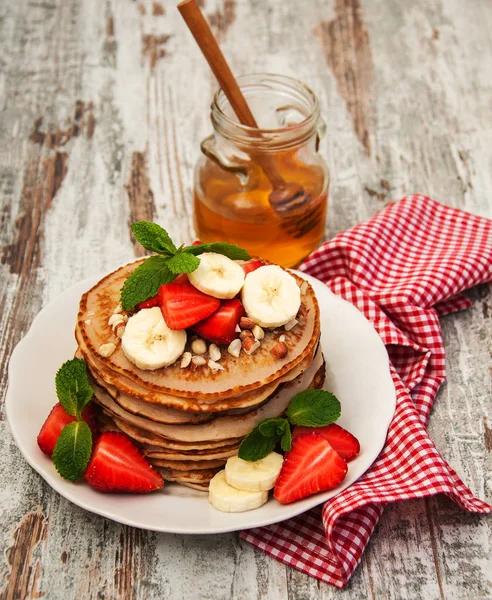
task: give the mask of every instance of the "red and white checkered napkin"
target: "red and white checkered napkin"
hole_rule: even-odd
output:
[[[444,206],[424,196],[414,195],[388,206],[368,221],[340,234],[317,249],[300,268],[321,280],[334,292],[355,305],[372,323],[385,343],[391,360],[391,371],[397,394],[397,406],[384,449],[372,467],[354,484],[324,505],[282,523],[243,532],[242,537],[279,560],[315,577],[338,587],[344,587],[358,564],[386,503],[394,501],[445,493],[467,511],[483,513],[492,512],[492,507],[475,497],[437,451],[425,428],[436,392],[445,378],[445,356],[438,316],[470,306],[469,300],[457,294],[477,284],[492,280],[492,221]]]

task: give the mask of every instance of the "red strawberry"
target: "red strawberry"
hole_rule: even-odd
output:
[[[192,245],[193,246],[197,246],[202,244],[203,243],[199,240],[197,240],[193,242]]]
[[[155,307],[160,306],[160,302],[159,293],[154,296],[144,301],[140,302],[137,306],[138,310],[147,308],[151,308]],[[180,274],[171,282],[174,284],[180,284],[189,282],[188,278],[186,274]],[[162,284],[165,285],[167,284]]]
[[[121,492],[144,493],[163,488],[164,483],[160,474],[154,470],[127,435],[115,432],[106,432],[101,435],[94,448],[92,456],[84,477],[91,487],[103,492]]]
[[[264,266],[267,264],[262,260],[257,260],[253,259],[241,265],[246,275],[251,272],[254,271],[262,266]]]
[[[223,300],[218,309],[210,316],[192,327],[193,331],[209,341],[218,344],[229,344],[239,335],[235,330],[241,317],[245,314],[243,306],[239,299],[234,298],[229,300]]]
[[[307,427],[297,426],[293,429],[292,436],[294,438],[311,433],[317,433],[327,440],[334,450],[348,462],[357,456],[360,451],[360,444],[355,436],[337,424],[334,423],[324,427]]]
[[[169,328],[174,329],[184,329],[193,325],[206,318],[219,308],[220,300],[207,295],[200,291],[189,283],[180,284],[172,283],[163,285],[159,289],[160,306],[165,321]]]
[[[293,441],[291,450],[287,453],[277,482],[274,491],[274,497],[283,504],[289,503],[298,500],[319,492],[328,490],[335,487],[341,483],[345,477],[348,469],[346,461],[337,453],[323,437],[315,433],[310,433],[296,438]]]
[[[70,415],[65,411],[60,403],[57,403],[52,409],[41,429],[38,435],[37,440],[38,445],[44,453],[51,457],[57,441],[64,427],[69,424],[76,421],[76,417]],[[91,429],[93,434],[94,439],[97,435],[97,429],[91,403],[87,404],[82,413],[83,419],[87,422]]]

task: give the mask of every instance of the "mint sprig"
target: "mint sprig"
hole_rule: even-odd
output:
[[[92,451],[92,433],[90,427],[82,418],[82,411],[92,397],[93,391],[89,383],[86,362],[81,359],[73,359],[65,362],[58,371],[55,378],[55,386],[58,399],[63,408],[69,415],[74,416],[77,420],[65,426],[62,431],[53,451],[52,459],[56,469],[62,477],[71,481],[75,481],[83,475],[89,462]]]
[[[80,421],[82,411],[93,395],[93,391],[88,381],[86,364],[84,360],[75,358],[65,362],[60,368],[57,373],[55,379],[56,394],[61,405],[68,414],[77,417]]]
[[[257,461],[267,456],[279,443],[284,452],[290,451],[292,444],[291,425],[297,425],[311,427],[322,427],[334,423],[341,415],[341,404],[334,394],[323,390],[307,389],[297,394],[292,398],[286,411],[286,418],[270,418],[262,421],[244,438],[240,445],[238,454],[241,459],[249,461]]]
[[[218,242],[177,248],[171,239],[167,231],[157,224],[146,221],[139,221],[130,226],[136,239],[149,251],[154,252],[159,256],[149,257],[132,272],[126,280],[121,291],[120,303],[124,310],[132,311],[136,305],[156,295],[160,286],[173,281],[176,276],[182,273],[192,273],[200,263],[199,255],[204,252],[213,252],[225,255],[233,260],[248,260],[250,256],[247,251],[235,245],[224,242]]]

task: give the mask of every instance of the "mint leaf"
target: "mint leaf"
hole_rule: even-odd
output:
[[[83,421],[76,421],[65,426],[55,446],[52,457],[56,469],[61,476],[66,479],[72,481],[78,480],[85,472],[91,456],[92,448],[92,435],[89,425]]]
[[[121,291],[120,302],[124,310],[131,311],[138,303],[148,299],[156,295],[161,285],[165,283],[169,283],[176,277],[167,266],[168,259],[161,256],[152,256],[146,260],[133,271],[126,280]]]
[[[172,273],[176,275],[182,273],[188,273],[193,272],[197,268],[200,263],[200,259],[193,255],[185,252],[180,253],[176,254],[167,260],[167,266]]]
[[[290,429],[289,423],[286,419],[282,418],[269,418],[262,421],[259,425],[259,429],[262,435],[269,437],[277,436],[279,437],[283,435],[286,429]]]
[[[292,443],[292,439],[290,426],[287,426],[285,429],[280,441],[280,443],[281,447],[284,452],[287,452],[291,450]]]
[[[145,249],[167,256],[171,256],[175,254],[177,249],[166,231],[162,227],[155,223],[147,221],[141,221],[134,223],[131,227],[132,231],[135,237]]]
[[[86,364],[84,360],[75,358],[67,361],[61,366],[56,375],[55,380],[56,394],[61,405],[68,414],[80,418],[80,414],[93,395],[93,391],[88,381]]]
[[[341,411],[341,406],[339,401],[334,394],[324,390],[308,389],[295,395],[292,399],[287,409],[286,414],[291,424],[296,425],[312,427],[319,427],[327,425],[334,422],[340,417]]]
[[[270,437],[265,437],[260,431],[260,427],[258,424],[242,441],[239,447],[238,455],[241,459],[254,462],[263,458],[273,451],[278,441],[278,436]]]
[[[248,260],[251,258],[246,250],[234,244],[230,244],[225,242],[214,242],[214,243],[195,245],[197,246],[190,246],[183,248],[183,252],[189,253],[194,255],[198,255],[204,252],[213,252],[224,255],[233,260]]]

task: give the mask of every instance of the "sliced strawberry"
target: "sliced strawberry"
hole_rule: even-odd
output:
[[[315,427],[317,428],[297,426],[293,429],[292,436],[294,438],[311,433],[317,433],[327,440],[334,450],[348,462],[357,456],[360,451],[360,444],[357,438],[352,434],[337,424],[334,423],[324,427]]]
[[[254,271],[262,266],[264,266],[267,264],[263,260],[259,260],[253,259],[241,265],[246,275],[251,272]]]
[[[315,433],[310,433],[296,438],[293,441],[291,450],[287,453],[277,482],[274,491],[274,497],[283,504],[289,503],[335,487],[341,483],[345,477],[348,469],[346,461],[337,453],[323,437]]]
[[[206,318],[219,308],[220,300],[207,295],[200,291],[189,283],[180,284],[172,283],[163,285],[159,289],[160,306],[165,321],[169,328],[174,329],[184,329],[193,325]]]
[[[152,297],[137,304],[137,310],[160,306],[160,300],[159,293]],[[181,284],[190,282],[186,274],[180,274],[171,282],[174,284]]]
[[[70,415],[65,411],[60,403],[57,403],[52,409],[41,429],[38,435],[37,440],[38,445],[43,452],[51,457],[57,441],[64,427],[70,423],[76,421],[76,417]],[[97,435],[97,428],[93,411],[92,404],[87,404],[82,413],[82,417],[88,424],[92,431],[94,440]]]
[[[223,300],[218,309],[210,316],[192,327],[195,332],[208,341],[218,344],[228,344],[234,340],[239,334],[235,331],[240,319],[245,313],[242,303],[236,298],[228,300]]]
[[[192,246],[197,246],[202,244],[203,243],[199,240],[195,240],[192,244]]]
[[[101,435],[94,448],[91,460],[88,466],[84,477],[91,487],[103,492],[121,492],[144,493],[160,489],[164,484],[162,477],[148,462],[132,442],[129,437],[121,433],[113,432],[106,432]]]

